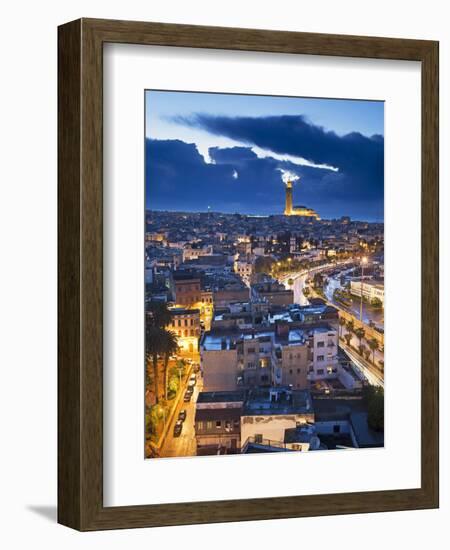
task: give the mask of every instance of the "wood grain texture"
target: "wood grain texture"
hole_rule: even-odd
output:
[[[438,43],[430,41],[331,35],[89,19],[82,19],[59,27],[58,182],[59,321],[58,328],[58,522],[80,530],[89,530],[235,521],[432,508],[438,506]],[[420,61],[422,65],[422,416],[422,483],[420,489],[208,502],[103,508],[102,486],[103,482],[102,315],[103,302],[102,293],[102,188],[102,49],[105,42],[286,53]]]
[[[81,130],[80,118],[81,108],[80,86],[81,82],[81,22],[77,21],[69,25],[60,27],[58,34],[58,522],[80,528],[80,512],[82,505],[80,490],[79,475],[81,455],[80,435],[81,421],[80,384],[80,261],[81,244],[80,231],[80,215],[81,151],[79,146]]]

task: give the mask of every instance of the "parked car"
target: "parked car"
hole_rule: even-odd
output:
[[[173,432],[174,437],[179,437],[181,434],[183,426],[183,422],[181,420],[177,420],[177,421],[175,424]]]
[[[184,409],[183,409],[179,412],[178,419],[179,421],[184,422],[185,420],[187,415],[187,411]]]
[[[186,403],[191,401],[192,396],[192,392],[186,391],[185,395],[184,396],[183,401],[186,402]]]

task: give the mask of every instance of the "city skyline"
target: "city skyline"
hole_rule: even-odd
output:
[[[283,172],[288,171],[294,175],[294,189],[295,205],[304,205],[317,211],[322,219],[334,219],[346,216],[364,221],[384,221],[384,103],[372,101],[301,98],[177,92],[146,91],[146,208],[150,210],[197,212],[211,210],[217,212],[267,216],[284,214],[284,195]]]

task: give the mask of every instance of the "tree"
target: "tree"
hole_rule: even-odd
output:
[[[382,303],[380,299],[376,297],[375,297],[371,300],[371,304],[374,308],[379,309],[382,307]]]
[[[348,346],[350,346],[351,338],[352,338],[352,334],[350,332],[346,332],[348,333],[344,334],[344,339],[345,339]]]
[[[313,285],[315,289],[320,288],[322,288],[324,282],[324,278],[322,274],[319,272],[317,273],[315,273],[313,279]]]
[[[375,431],[384,431],[384,392],[383,388],[369,385],[364,390],[363,396],[368,412],[368,426]]]
[[[264,273],[269,274],[275,262],[274,258],[270,256],[260,256],[255,260],[254,269],[256,273]]]
[[[368,423],[369,427],[376,431],[384,431],[384,390],[381,388],[377,388],[373,394],[369,402],[368,411]]]
[[[354,328],[354,323],[353,319],[351,319],[346,322],[346,328],[349,333],[353,333],[355,329]]]
[[[158,404],[160,395],[159,394],[158,357],[164,352],[162,345],[165,331],[162,329],[155,326],[147,325],[146,328],[145,342],[146,356],[146,361],[147,365],[152,365],[153,369],[153,374],[156,404]]]
[[[164,358],[164,395],[166,402],[168,397],[168,365],[170,356],[174,354],[178,349],[178,343],[176,335],[173,332],[164,330],[162,335],[161,344],[161,352]]]
[[[346,323],[346,321],[344,317],[340,316],[339,319],[339,337],[342,337],[342,328]]]
[[[375,364],[375,351],[379,350],[378,349],[378,342],[375,338],[371,338],[367,343],[372,353],[372,363]]]
[[[166,303],[158,301],[150,301],[147,307],[147,315],[146,324],[152,326],[163,329],[171,322],[172,316],[168,308]]]
[[[362,341],[365,335],[365,331],[364,328],[360,327],[354,330],[354,332],[356,337],[358,338],[360,346],[362,343]]]

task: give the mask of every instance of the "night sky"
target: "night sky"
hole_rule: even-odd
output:
[[[340,100],[175,92],[146,91],[146,206],[151,210],[206,211],[208,207],[218,212],[264,215],[282,214],[284,207],[284,189],[281,170],[287,170],[300,178],[294,184],[294,204],[315,209],[322,218],[336,218],[346,215],[358,220],[383,221],[384,183],[384,102]]]

